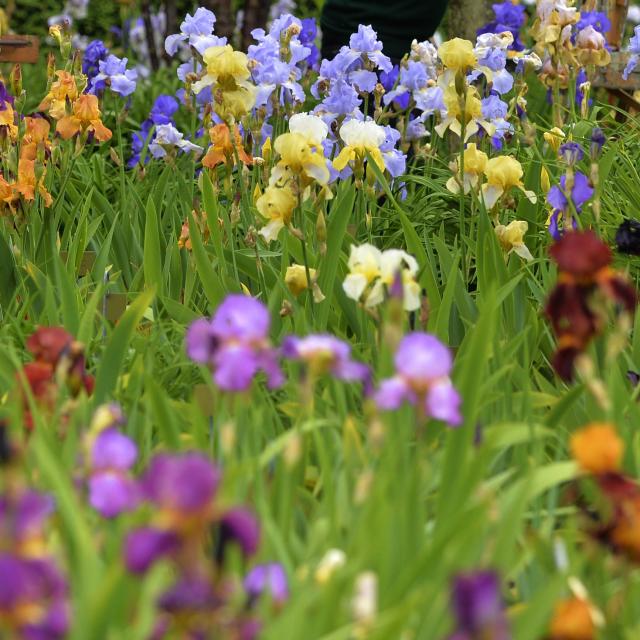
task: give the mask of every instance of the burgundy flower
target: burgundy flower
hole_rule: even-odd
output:
[[[619,305],[629,313],[633,313],[637,302],[637,293],[624,277],[610,268],[611,250],[591,231],[567,233],[551,247],[550,252],[559,269],[558,283],[550,294],[545,310],[558,340],[557,350],[553,358],[553,366],[560,377],[568,381],[572,380],[575,358],[585,350],[591,340],[601,332],[606,318],[606,310],[599,304],[594,294],[599,291],[604,298]]]

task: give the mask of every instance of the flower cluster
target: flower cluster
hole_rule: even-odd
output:
[[[602,332],[607,318],[608,302],[620,305],[626,313],[633,314],[637,301],[636,289],[620,274],[611,269],[611,250],[592,231],[578,232],[568,232],[550,248],[550,253],[559,270],[558,282],[547,301],[546,312],[558,341],[557,349],[553,359],[553,366],[560,377],[566,380],[572,380],[575,360],[587,347],[591,340]]]
[[[70,622],[70,612],[68,586],[65,578],[47,547],[47,532],[45,528],[48,519],[54,510],[54,500],[49,496],[21,487],[5,488],[0,496],[0,576],[0,627],[13,638],[45,638],[49,640],[60,640],[66,637]]]
[[[95,379],[85,371],[85,360],[83,344],[74,341],[73,336],[60,327],[39,327],[27,340],[27,348],[35,359],[24,365],[17,375],[17,379],[23,391],[24,415],[24,424],[27,429],[32,429],[34,425],[29,397],[31,396],[41,410],[52,412],[62,390],[66,388],[71,396],[75,397],[83,391],[91,395]]]
[[[217,497],[222,472],[201,453],[189,452],[181,454],[158,454],[150,462],[139,483],[141,498],[152,506],[154,515],[151,523],[130,532],[125,542],[125,562],[130,572],[139,575],[145,574],[151,566],[163,559],[170,561],[175,571],[174,583],[157,600],[158,616],[153,638],[188,637],[202,637],[213,629],[249,640],[257,637],[260,627],[259,623],[251,614],[251,607],[260,593],[268,589],[267,581],[255,573],[247,577],[249,584],[247,609],[235,610],[234,594],[221,571],[226,553],[230,545],[237,545],[245,558],[252,556],[258,548],[260,533],[258,521],[251,512],[243,508],[224,509]],[[282,585],[283,575],[276,575],[277,597],[286,598],[286,587]]]
[[[574,433],[571,440],[571,449],[573,456],[582,470],[593,477],[608,504],[608,516],[604,516],[604,524],[591,533],[599,540],[616,551],[625,555],[636,562],[640,562],[640,485],[621,471],[624,445],[614,426],[607,423],[592,423]]]

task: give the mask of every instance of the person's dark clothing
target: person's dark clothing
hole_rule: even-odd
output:
[[[431,37],[441,22],[449,0],[325,0],[321,16],[322,40],[322,55],[326,58],[333,58],[342,45],[348,45],[350,35],[356,32],[359,24],[371,25],[377,33],[379,39],[383,44],[383,52],[395,62],[399,61],[410,49],[411,42],[415,39],[422,41]]]

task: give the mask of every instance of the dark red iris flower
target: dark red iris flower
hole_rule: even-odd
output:
[[[608,246],[592,231],[566,233],[550,249],[551,256],[558,265],[559,271],[558,282],[549,297],[545,310],[558,340],[558,346],[553,358],[553,366],[560,377],[568,381],[572,380],[575,358],[586,349],[590,341],[603,330],[606,319],[606,310],[598,300],[603,298],[621,306],[627,313],[633,313],[638,300],[636,290],[623,275],[610,268],[612,255]]]

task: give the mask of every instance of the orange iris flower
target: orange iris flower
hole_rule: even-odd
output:
[[[48,138],[50,130],[50,124],[46,119],[42,118],[26,117],[25,120],[26,128],[25,135],[23,136],[20,154],[21,159],[34,160],[36,159],[38,147],[42,146],[49,151],[50,145]]]
[[[79,133],[83,134],[93,132],[96,139],[101,142],[109,140],[113,133],[102,123],[98,100],[95,95],[83,94],[76,99],[73,104],[73,115],[65,116],[57,122],[56,131],[66,140]]]
[[[48,110],[50,116],[58,121],[66,115],[66,106],[67,100],[74,101],[78,98],[79,92],[74,76],[68,72],[59,70],[55,72],[58,80],[52,83],[50,90],[37,109],[41,111]]]
[[[239,160],[246,165],[251,165],[253,162],[253,158],[247,154],[242,143],[242,140],[237,126],[234,126],[234,143],[232,142],[229,127],[225,124],[218,124],[208,130],[212,144],[203,159],[203,166],[209,168],[213,168],[219,164],[223,163],[231,165],[235,164],[234,145],[237,151]]]

